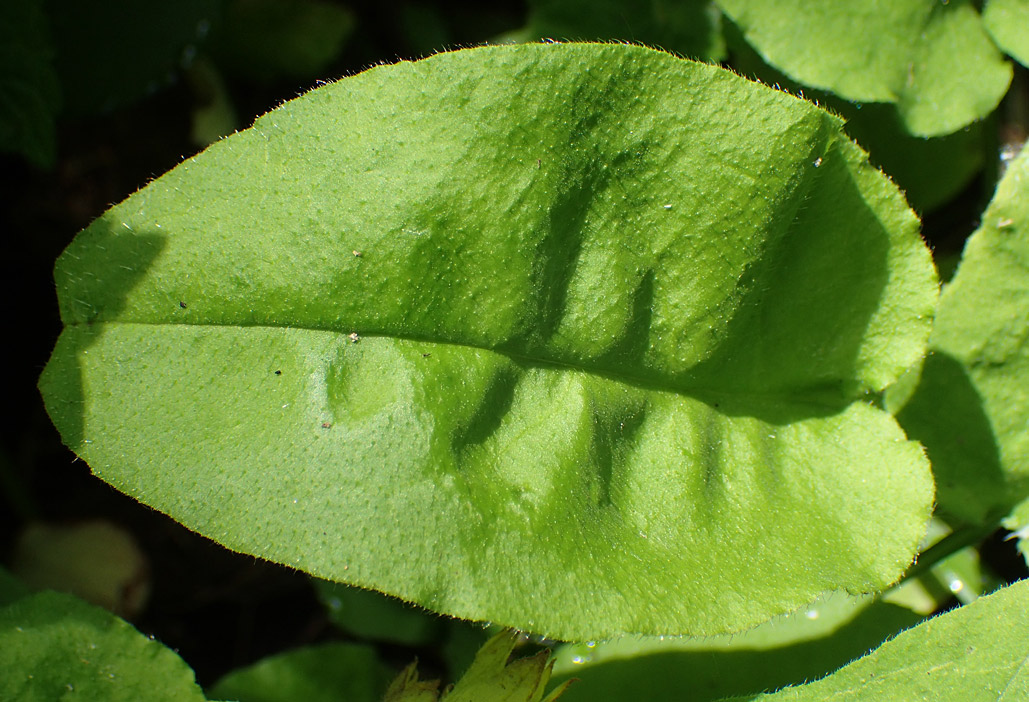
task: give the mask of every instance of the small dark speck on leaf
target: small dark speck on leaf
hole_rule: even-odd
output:
[[[427,358],[431,356],[431,353],[423,353],[422,356],[423,358]]]
[[[279,376],[283,373],[282,372],[281,370],[277,370],[273,373],[275,373],[275,375]]]
[[[358,343],[360,340],[360,336],[355,332],[348,335],[348,339],[353,343]]]
[[[185,309],[187,308],[187,304],[183,301],[179,301],[179,306],[181,309]]]
[[[353,250],[352,253],[354,257],[358,257],[359,259],[362,255],[362,252],[357,250]]]
[[[330,422],[324,422],[321,424],[321,428],[328,429],[332,427],[332,423]]]

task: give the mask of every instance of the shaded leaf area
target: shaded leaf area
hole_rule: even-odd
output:
[[[922,619],[905,608],[887,604],[869,597],[859,598],[836,593],[784,618],[774,620],[742,634],[705,639],[629,638],[606,642],[568,645],[559,650],[555,666],[556,680],[574,676],[576,680],[562,699],[572,702],[576,700],[617,701],[629,699],[687,699],[696,702],[721,699],[726,696],[762,692],[815,679],[829,673],[881,644],[886,639]]]
[[[927,212],[942,206],[962,191],[982,169],[995,145],[987,138],[983,123],[977,122],[952,134],[931,138],[915,136],[907,132],[896,104],[854,104],[823,90],[807,89],[770,65],[745,41],[739,28],[729,19],[724,24],[734,69],[743,75],[801,96],[844,116],[846,133],[868,151],[871,163],[882,170],[903,190],[910,205],[918,212]]]
[[[1029,639],[1020,634],[1029,628],[1029,581],[1021,581],[974,602],[924,622],[889,641],[875,651],[821,680],[767,695],[734,698],[740,700],[811,700],[824,701],[866,699],[959,699],[971,702],[1025,699],[1029,694]]]
[[[221,0],[182,0],[172,3],[142,3],[131,0],[51,0],[47,5],[57,50],[56,65],[67,110],[76,116],[110,111],[157,91],[174,81],[181,68],[189,64],[221,11]]]
[[[379,702],[395,672],[380,662],[374,649],[370,647],[341,643],[329,643],[316,646],[305,647],[270,657],[248,667],[236,670],[221,679],[207,691],[211,699],[234,700],[238,702],[292,702],[302,700],[308,702]]]
[[[195,682],[192,670],[171,650],[140,633],[127,623],[102,609],[65,594],[45,592],[22,597],[0,610],[0,668],[6,672],[0,678],[0,699],[47,702],[74,696],[79,699],[113,701],[158,700],[203,702],[206,698]]]
[[[990,113],[1006,93],[1013,71],[988,35],[980,17],[970,0],[936,3],[908,0],[885,4],[863,3],[811,3],[798,0],[775,4],[749,0],[719,0],[720,6],[743,31],[748,42],[772,65],[806,86],[829,91],[848,101],[894,103],[908,131],[914,136],[933,137],[952,133]],[[875,46],[869,44],[869,37],[876,37]]]
[[[603,41],[620,40],[664,49],[684,56],[715,62],[725,58],[725,46],[720,27],[721,13],[711,0],[604,0],[600,2],[584,0],[533,0],[530,4],[529,21],[524,33],[528,39],[552,39],[570,41]]]
[[[987,0],[983,10],[983,21],[988,32],[1001,49],[1025,66],[1029,66],[1029,0]]]
[[[982,225],[968,240],[957,273],[942,295],[930,344],[931,354],[926,360],[918,386],[897,415],[909,435],[925,443],[937,478],[939,510],[961,521],[983,523],[997,519],[1029,495],[1029,152],[1025,152],[1009,167],[982,219]]]
[[[54,67],[54,45],[41,1],[20,0],[15,2],[5,2],[0,9],[0,150],[21,153],[35,166],[46,167],[53,163],[56,151],[55,134],[55,117],[61,105],[60,87]]]
[[[744,628],[838,587],[869,591],[892,583],[910,561],[930,510],[932,488],[925,459],[887,414],[852,399],[888,384],[922,353],[935,297],[934,274],[912,213],[825,111],[717,69],[634,46],[538,45],[469,50],[376,69],[311,92],[155,181],[82,232],[57,265],[65,330],[40,385],[63,437],[105,480],[221,543],[326,577],[393,594],[440,612],[582,641],[619,632],[710,633]]]
[[[322,0],[230,0],[225,3],[224,18],[210,37],[210,49],[221,66],[234,73],[259,82],[268,82],[286,78],[306,78],[316,76],[337,58],[353,29],[354,20],[350,12],[341,6]]]

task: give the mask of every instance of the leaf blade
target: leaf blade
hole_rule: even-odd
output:
[[[159,179],[80,234],[57,265],[65,330],[40,385],[63,436],[109,482],[228,546],[464,617],[493,620],[563,638],[594,638],[619,631],[709,633],[743,628],[834,588],[875,589],[891,583],[909,562],[929,516],[932,488],[924,458],[888,416],[853,399],[887,384],[921,354],[935,297],[934,273],[910,211],[826,112],[719,71],[633,46],[498,46],[370,71],[308,94]],[[896,531],[869,537],[866,524],[881,522],[883,484]],[[791,568],[799,544],[809,567]]]

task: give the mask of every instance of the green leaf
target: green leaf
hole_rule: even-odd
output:
[[[330,643],[297,649],[266,658],[251,666],[233,671],[218,681],[208,692],[210,697],[241,702],[379,702],[394,672],[379,661],[374,650],[370,647],[339,643]]]
[[[972,702],[1029,699],[1029,638],[1024,635],[1029,628],[1029,581],[1021,581],[967,605],[927,621],[901,634],[872,653],[819,681],[755,698],[766,702],[805,700],[828,702],[839,700],[901,700],[942,699]]]
[[[769,63],[806,86],[828,90],[846,100],[895,103],[908,130],[916,136],[929,137],[953,133],[992,111],[1006,92],[1013,72],[989,37],[971,1],[929,2],[922,0],[898,0],[888,3],[814,3],[801,0],[773,3],[756,0],[718,0],[723,10],[742,30],[747,40]]]
[[[716,62],[725,58],[725,46],[720,27],[721,14],[711,0],[532,0],[527,35],[533,39],[543,39],[601,41],[630,41],[660,48],[694,58]]]
[[[607,642],[565,645],[556,652],[555,679],[573,676],[576,680],[561,701],[620,702],[633,699],[702,702],[719,699],[727,695],[757,693],[825,676],[922,619],[908,610],[867,597],[856,597],[835,593],[788,616],[768,622],[741,634],[706,638],[628,637]]]
[[[923,353],[936,294],[934,272],[914,215],[826,111],[716,68],[633,46],[554,44],[470,49],[372,70],[308,93],[174,169],[110,211],[77,237],[56,266],[65,329],[40,384],[50,412],[64,439],[108,482],[222,544],[329,578],[395,595],[439,612],[581,641],[622,632],[706,634],[746,628],[832,589],[877,590],[895,581],[910,562],[931,510],[932,486],[927,460],[887,414],[857,399],[890,383]]]
[[[24,702],[49,702],[74,696],[78,699],[109,702],[146,700],[184,702],[206,699],[195,682],[192,670],[171,650],[138,632],[129,624],[104,610],[67,595],[49,592],[21,598],[0,610],[0,681],[0,699]]]
[[[54,47],[48,22],[39,0],[11,0],[0,5],[0,150],[21,153],[34,165],[44,168],[52,165],[56,154],[55,117],[61,102],[60,87],[53,64]]]
[[[1029,0],[987,0],[983,10],[983,21],[987,30],[999,47],[1022,64],[1029,67]]]
[[[1010,165],[982,219],[982,225],[968,240],[958,269],[951,283],[944,289],[930,343],[932,354],[926,359],[919,384],[897,415],[908,434],[926,444],[937,480],[939,509],[963,522],[985,523],[998,519],[1029,495],[1029,150]]]

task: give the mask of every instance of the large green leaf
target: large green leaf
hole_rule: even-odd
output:
[[[816,682],[753,698],[768,702],[803,700],[830,702],[841,700],[912,700],[935,699],[974,702],[1000,702],[1029,699],[1029,638],[1024,634],[1029,628],[1029,581],[1021,581],[965,606],[925,622],[901,634],[869,655]]]
[[[930,344],[932,354],[926,359],[917,388],[897,415],[909,434],[926,443],[938,484],[940,510],[960,520],[974,522],[993,521],[1029,496],[1029,150],[1010,165],[982,219],[981,227],[968,240],[956,275],[943,292]]]
[[[741,27],[747,39],[767,61],[804,85],[827,90],[852,101],[895,103],[910,133],[928,137],[952,133],[993,111],[1006,91],[1013,72],[990,38],[970,0],[927,2],[923,0],[897,0],[887,3],[863,1],[822,3],[793,0],[771,3],[760,0],[718,0],[724,11]]]
[[[70,698],[108,702],[147,700],[176,702],[203,701],[207,699],[194,681],[193,671],[171,650],[140,633],[123,620],[98,607],[90,605],[70,595],[45,592],[23,597],[0,610],[0,699],[24,702],[47,702]]]
[[[925,529],[933,494],[927,460],[888,414],[854,399],[888,384],[923,353],[937,288],[930,259],[899,193],[841,133],[839,119],[807,103],[712,67],[636,46],[556,44],[475,49],[379,68],[310,92],[178,167],[114,208],[78,236],[56,266],[65,329],[41,382],[48,409],[66,441],[108,482],[231,548],[402,597],[436,611],[583,641],[619,632],[708,633],[742,629],[832,589],[873,590],[892,583],[907,566]]]

